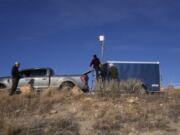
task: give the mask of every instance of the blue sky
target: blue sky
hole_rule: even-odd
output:
[[[0,43],[1,51],[0,56],[2,60],[0,66],[0,76],[9,75],[12,64],[16,61],[20,61],[22,64],[22,68],[35,67],[53,67],[59,74],[74,73],[82,73],[88,69],[90,60],[93,54],[97,54],[100,55],[100,47],[97,39],[98,35],[103,33],[106,39],[105,44],[105,60],[111,60],[146,61],[161,61],[161,70],[163,78],[163,84],[166,85],[171,82],[175,83],[179,83],[180,69],[179,71],[180,64],[179,60],[180,56],[180,0],[0,0]]]

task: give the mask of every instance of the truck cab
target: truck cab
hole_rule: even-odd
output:
[[[54,75],[54,71],[50,68],[32,68],[34,69],[29,69],[21,70],[20,73],[21,79],[20,79],[18,87],[20,87],[28,84],[32,84],[34,89],[38,88],[38,89],[40,88],[41,89],[49,87],[50,83],[50,77]]]

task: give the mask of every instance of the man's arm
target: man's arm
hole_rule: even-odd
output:
[[[90,67],[92,67],[93,63],[93,59],[90,64]]]
[[[16,70],[14,66],[13,66],[11,70],[11,76],[14,77],[16,73]]]

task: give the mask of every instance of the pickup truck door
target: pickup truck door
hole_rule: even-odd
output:
[[[49,77],[45,76],[43,77],[35,77],[34,80],[34,88],[38,88],[36,89],[43,88],[47,88],[49,85]]]

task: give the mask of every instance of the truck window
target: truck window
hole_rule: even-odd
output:
[[[23,70],[25,71],[21,71],[20,74],[21,77],[29,77],[30,75],[30,71],[28,70]]]
[[[35,69],[37,70],[32,70],[30,74],[30,77],[38,77],[47,76],[47,70],[45,69]]]

